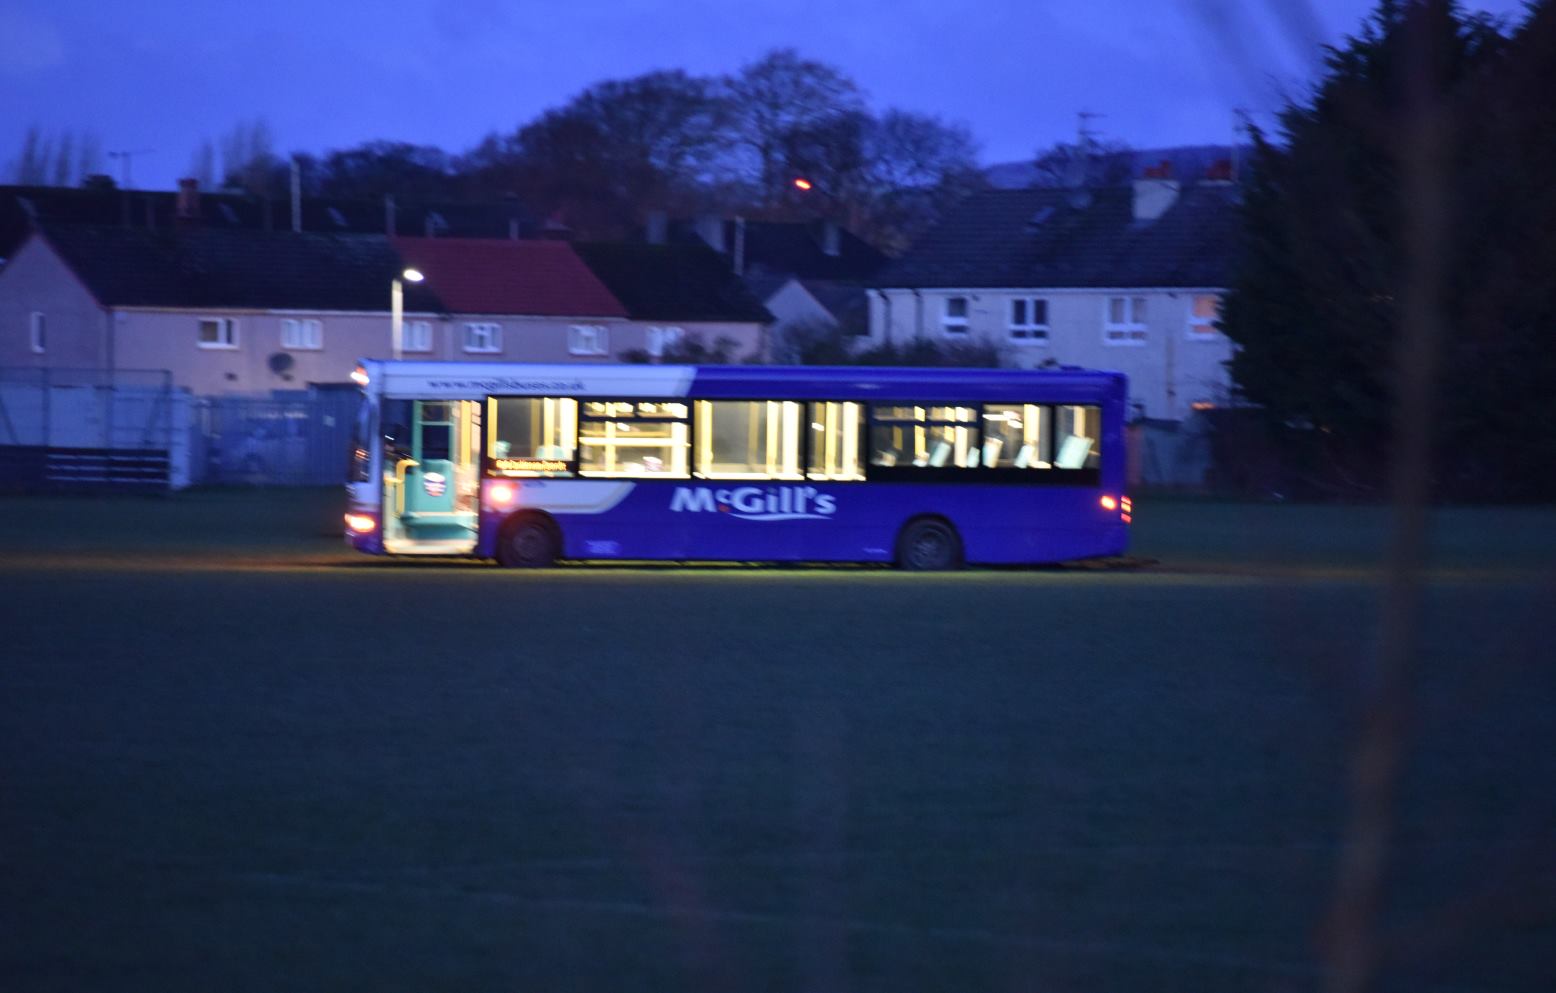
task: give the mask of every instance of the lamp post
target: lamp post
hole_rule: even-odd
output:
[[[419,270],[407,267],[393,279],[391,290],[391,311],[392,357],[396,360],[401,359],[403,343],[403,282],[420,283],[426,278]]]

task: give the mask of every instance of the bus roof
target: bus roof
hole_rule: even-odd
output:
[[[472,398],[489,395],[557,395],[580,396],[829,399],[839,400],[902,399],[1018,400],[1039,397],[1055,402],[1124,398],[1127,389],[1125,376],[1118,372],[1068,368],[1038,370],[904,367],[723,365],[707,366],[626,364],[558,364],[363,360],[371,391],[385,396],[424,399]]]

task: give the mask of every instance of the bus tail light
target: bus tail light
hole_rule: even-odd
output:
[[[1108,511],[1112,511],[1118,509],[1118,502],[1112,495],[1103,495],[1100,499],[1100,503],[1103,509]]]
[[[352,513],[347,513],[344,517],[345,526],[348,531],[355,534],[371,534],[376,528],[376,521],[374,517],[366,514]]]
[[[491,483],[487,490],[487,502],[492,508],[501,509],[508,507],[512,504],[517,494],[515,484],[504,482]]]

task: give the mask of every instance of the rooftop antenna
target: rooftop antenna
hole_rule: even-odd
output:
[[[1099,132],[1089,126],[1092,121],[1106,115],[1081,109],[1077,114],[1077,137],[1069,165],[1066,185],[1073,189],[1079,189],[1089,185],[1090,175],[1090,160],[1097,144],[1096,139]]]
[[[121,183],[123,189],[128,190],[132,188],[131,180],[132,174],[132,160],[136,156],[154,153],[155,149],[140,149],[138,150],[111,150],[107,152],[109,158],[118,160],[122,163],[121,170]]]

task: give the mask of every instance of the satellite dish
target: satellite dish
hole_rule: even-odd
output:
[[[294,356],[287,352],[277,352],[270,355],[267,360],[267,365],[272,372],[278,375],[288,372],[295,364]]]

